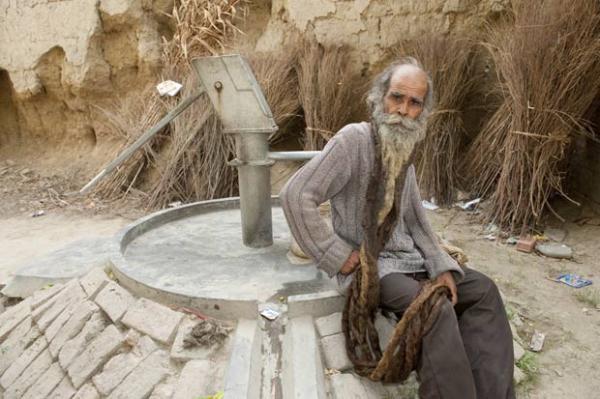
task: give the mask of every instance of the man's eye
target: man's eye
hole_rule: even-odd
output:
[[[420,101],[416,100],[412,99],[414,100],[411,100],[411,104],[415,106],[421,107],[422,105],[422,103]]]

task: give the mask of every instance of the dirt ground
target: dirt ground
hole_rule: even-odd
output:
[[[527,344],[535,330],[547,334],[544,348],[531,362],[530,366],[536,370],[534,377],[519,389],[519,398],[545,399],[576,398],[586,399],[600,397],[600,311],[580,298],[582,292],[599,293],[600,273],[600,218],[590,212],[563,204],[557,210],[568,222],[560,223],[555,219],[548,220],[546,224],[561,227],[567,234],[564,242],[574,249],[573,260],[557,260],[534,254],[521,253],[500,238],[494,241],[487,240],[478,215],[455,208],[428,212],[436,231],[449,241],[465,250],[473,267],[491,276],[506,296],[512,319],[520,321],[519,334]],[[143,201],[106,203],[93,198],[82,198],[68,194],[77,190],[83,182],[81,178],[46,174],[29,166],[6,161],[0,164],[0,285],[17,268],[31,259],[48,253],[81,238],[114,234],[126,224],[144,214]],[[593,280],[594,285],[579,290],[548,280],[562,272],[573,272]],[[34,212],[44,210],[44,216],[33,217]]]
[[[144,214],[143,207],[139,200],[112,202],[104,202],[92,197],[81,197],[74,194],[85,182],[81,177],[61,171],[54,173],[47,173],[43,169],[34,167],[31,163],[25,164],[9,160],[0,163],[0,285],[5,284],[12,272],[36,258],[61,248],[74,241],[87,238],[113,235],[124,226]]]

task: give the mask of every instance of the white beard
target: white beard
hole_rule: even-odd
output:
[[[425,137],[426,125],[425,118],[419,118],[415,120],[395,114],[384,114],[380,106],[373,111],[373,119],[377,126],[381,145],[381,150],[382,166],[384,169],[386,178],[385,185],[384,203],[378,214],[378,225],[380,225],[383,221],[393,205],[396,181],[401,171],[404,164],[406,163],[416,144]]]

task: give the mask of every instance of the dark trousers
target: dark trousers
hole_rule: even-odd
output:
[[[420,383],[419,396],[424,399],[510,399],[515,398],[513,379],[514,357],[511,331],[499,292],[493,281],[482,273],[467,268],[464,279],[457,283],[458,302],[453,308],[450,301],[446,302],[432,327],[424,337],[422,344],[422,351],[417,371]],[[419,281],[427,278],[426,273],[410,274],[393,273],[381,279],[381,308],[393,312],[400,317],[418,293]]]

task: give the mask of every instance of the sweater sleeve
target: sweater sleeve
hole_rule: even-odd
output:
[[[289,180],[280,193],[280,201],[291,232],[301,249],[315,261],[318,267],[322,269],[331,277],[338,273],[340,269],[351,253],[354,247],[332,231],[319,213],[318,206],[336,195],[349,181],[351,173],[351,167],[349,158],[343,142],[338,136],[334,136],[327,144],[321,153],[306,164]]]
[[[458,281],[464,277],[464,272],[456,262],[440,246],[437,238],[430,225],[423,207],[421,198],[416,179],[414,166],[411,165],[407,174],[408,194],[406,198],[406,204],[405,219],[407,226],[416,245],[424,255],[425,261],[425,266],[431,279],[446,271],[451,271],[455,280]]]

